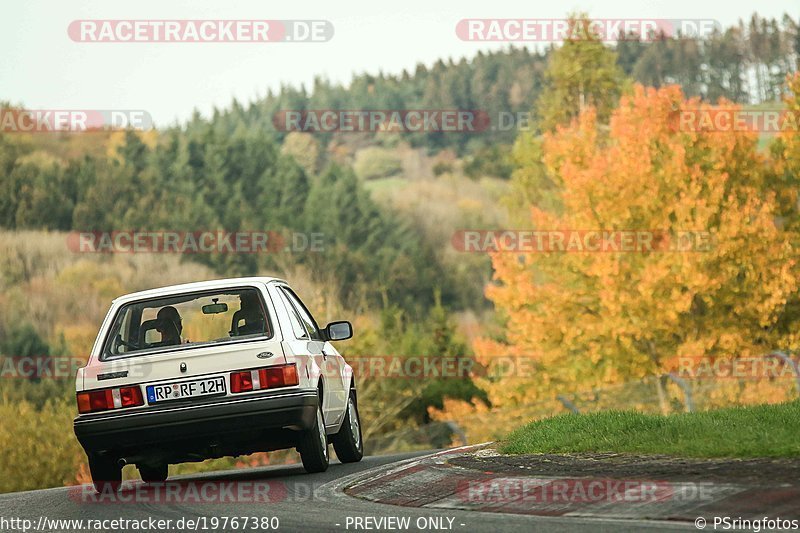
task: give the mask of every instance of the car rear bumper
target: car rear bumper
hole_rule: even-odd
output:
[[[248,442],[269,440],[271,434],[278,437],[289,431],[311,428],[314,422],[318,405],[317,390],[298,390],[286,392],[272,391],[262,394],[233,399],[228,396],[224,399],[192,405],[162,406],[125,413],[101,413],[78,416],[74,421],[74,432],[87,453],[112,453],[117,455],[151,449],[188,451],[192,449],[201,450],[208,446],[218,446],[224,449],[239,446],[246,448]]]

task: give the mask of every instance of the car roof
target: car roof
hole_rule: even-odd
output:
[[[249,277],[231,278],[194,282],[174,285],[151,289],[127,294],[114,299],[112,303],[116,304],[162,296],[166,296],[188,292],[200,291],[210,289],[224,288],[243,285],[264,284],[271,282],[279,282],[286,283],[286,281],[279,278],[262,276],[257,277]]]

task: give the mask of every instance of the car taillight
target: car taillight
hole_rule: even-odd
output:
[[[231,389],[231,393],[235,393],[299,385],[297,370],[295,364],[279,365],[246,371],[233,372],[230,377]]]
[[[126,407],[132,407],[144,405],[143,397],[139,386],[131,386],[127,387],[81,392],[77,393],[77,399],[78,411],[82,414]]]
[[[119,389],[120,399],[122,407],[128,407],[139,406],[144,404],[143,398],[140,387],[136,386],[137,387],[124,387]]]
[[[235,393],[251,391],[253,390],[253,383],[252,376],[250,371],[245,371],[241,372],[236,372],[231,374],[231,392]]]

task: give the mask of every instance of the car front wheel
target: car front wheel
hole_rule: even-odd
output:
[[[321,404],[318,407],[317,412],[313,426],[303,432],[300,441],[298,448],[304,468],[309,473],[323,472],[327,470],[329,463],[328,446]]]
[[[359,462],[363,456],[363,442],[360,422],[360,418],[358,413],[355,392],[351,391],[344,420],[338,433],[331,438],[332,442],[338,458],[342,463]]]

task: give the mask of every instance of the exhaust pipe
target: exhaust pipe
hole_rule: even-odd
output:
[[[145,458],[141,456],[133,456],[129,457],[122,457],[118,459],[117,463],[121,469],[127,465],[139,463],[143,462]]]

